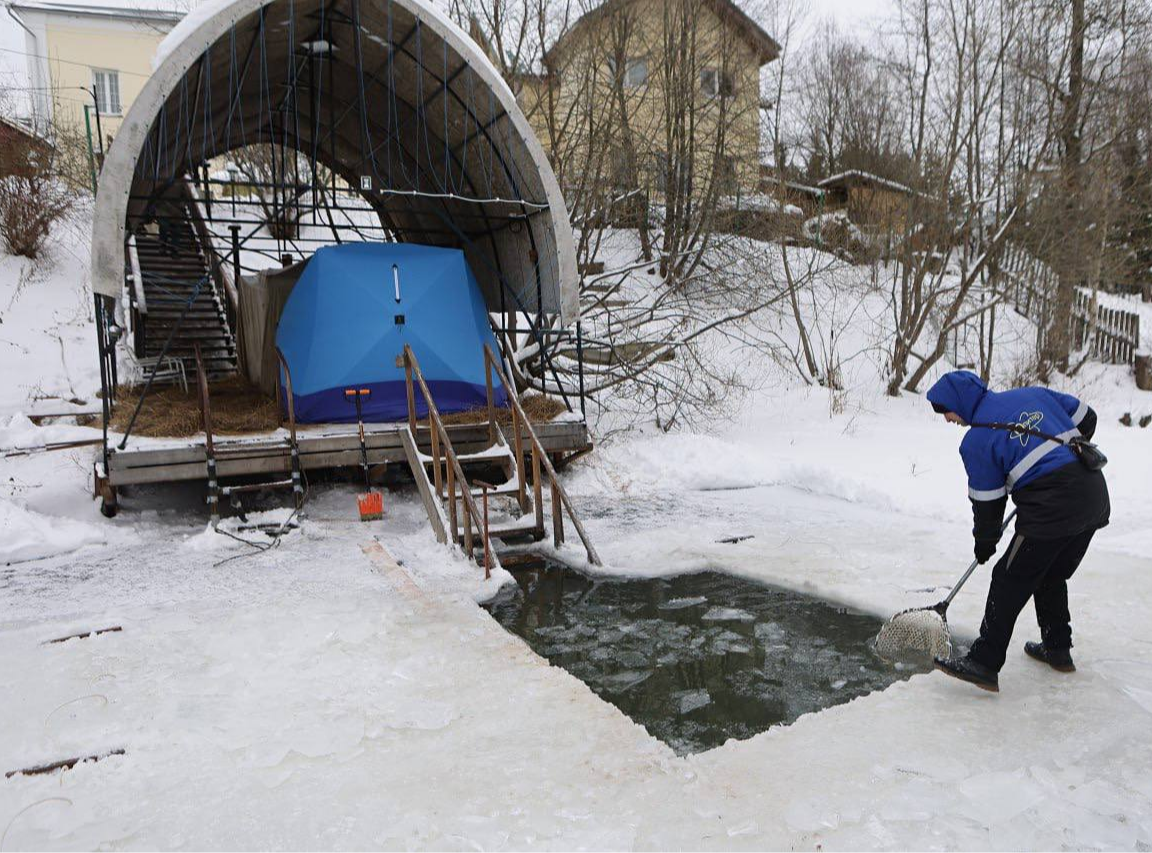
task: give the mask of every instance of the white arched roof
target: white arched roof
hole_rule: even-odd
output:
[[[492,309],[499,307],[502,289],[508,308],[559,314],[565,323],[577,317],[578,278],[572,233],[559,186],[540,145],[505,82],[477,45],[436,8],[418,0],[216,0],[194,10],[164,41],[154,73],[130,109],[106,157],[98,184],[92,250],[93,288],[98,293],[119,298],[124,281],[126,237],[142,223],[150,200],[164,194],[174,181],[198,165],[244,145],[285,141],[332,169],[354,188],[367,178],[373,186],[363,194],[401,240],[463,247]]]

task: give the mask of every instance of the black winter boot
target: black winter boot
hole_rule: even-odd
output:
[[[1041,642],[1027,641],[1024,647],[1026,654],[1036,660],[1047,664],[1057,671],[1068,673],[1074,672],[1076,668],[1072,659],[1069,649],[1049,649]]]
[[[973,684],[982,689],[992,692],[999,692],[997,673],[967,656],[962,657],[942,658],[934,658],[935,668],[950,676]]]

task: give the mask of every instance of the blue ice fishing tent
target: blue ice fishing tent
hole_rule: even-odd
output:
[[[408,417],[404,369],[395,365],[406,343],[411,346],[440,413],[458,412],[486,405],[484,344],[499,352],[479,286],[461,250],[412,244],[352,243],[320,248],[308,262],[286,302],[277,327],[276,342],[291,370],[296,420],[305,423],[355,421],[355,407],[345,399],[345,388],[369,388],[372,395],[363,403],[364,419],[370,422],[400,421]],[[496,405],[507,406],[507,396],[496,379]],[[415,390],[419,417],[428,414],[419,389]]]

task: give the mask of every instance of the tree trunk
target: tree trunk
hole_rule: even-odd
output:
[[[1042,372],[1046,373],[1052,369],[1067,370],[1071,344],[1070,335],[1072,310],[1075,288],[1083,283],[1083,216],[1082,143],[1080,131],[1084,83],[1085,0],[1071,0],[1072,22],[1070,38],[1068,91],[1064,98],[1060,133],[1063,152],[1061,167],[1065,195],[1067,238],[1063,241],[1057,264],[1058,280],[1055,296],[1051,304],[1042,355]]]

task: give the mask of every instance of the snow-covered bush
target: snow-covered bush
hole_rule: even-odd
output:
[[[62,218],[72,206],[74,194],[53,175],[48,164],[31,159],[27,168],[17,170],[0,180],[0,240],[8,253],[36,259],[42,249],[53,224]]]
[[[803,223],[802,230],[804,236],[818,247],[834,252],[857,262],[867,262],[873,259],[874,252],[870,242],[864,234],[849,218],[845,211],[838,210],[810,218]]]

